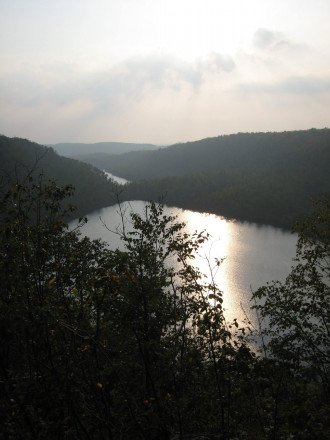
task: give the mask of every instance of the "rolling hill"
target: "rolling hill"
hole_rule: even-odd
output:
[[[276,133],[241,133],[204,139],[197,141],[174,145],[154,151],[140,151],[130,152],[118,155],[96,154],[90,154],[84,157],[85,161],[99,167],[101,165],[107,171],[130,180],[139,180],[180,176],[203,172],[218,173],[232,171],[254,172],[261,169],[276,173],[288,172],[303,172],[305,168],[310,169],[317,169],[322,173],[328,170],[330,151],[330,129],[316,130],[311,130]]]
[[[14,183],[23,181],[27,174],[31,172],[36,177],[40,174],[44,174],[44,179],[54,179],[61,185],[72,184],[75,188],[75,194],[70,202],[78,207],[74,215],[81,216],[96,209],[113,204],[113,185],[99,169],[88,164],[60,156],[52,149],[38,144],[25,139],[15,138],[9,138],[2,135],[0,138],[0,164],[1,189],[5,189]]]

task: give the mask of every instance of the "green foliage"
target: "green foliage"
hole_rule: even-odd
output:
[[[329,433],[328,406],[318,381],[301,369],[297,372],[280,360],[258,359],[244,339],[245,329],[240,327],[237,321],[226,323],[222,310],[222,292],[192,265],[194,253],[207,237],[206,233],[187,234],[175,218],[164,215],[162,207],[151,202],[143,215],[132,214],[133,232],[122,231],[126,252],[112,251],[102,242],[80,237],[78,224],[76,229],[70,231],[64,220],[63,199],[72,193],[72,186],[61,188],[55,182],[45,183],[42,178],[35,183],[31,180],[27,185],[14,185],[5,192],[1,202],[0,259],[0,398],[1,435],[5,439],[150,439],[189,438],[201,433],[221,439],[282,439],[293,438],[312,439],[315,432],[322,439]]]
[[[1,246],[0,285],[1,393],[0,409],[4,436],[8,439],[19,438],[168,438],[171,432],[192,432],[206,429],[228,433],[233,422],[226,418],[225,396],[232,391],[225,385],[225,379],[218,360],[233,355],[236,350],[229,351],[231,334],[225,329],[221,306],[221,294],[212,287],[212,307],[206,297],[211,286],[200,283],[200,274],[189,264],[193,252],[204,239],[203,233],[189,237],[174,218],[163,216],[161,208],[151,203],[144,218],[136,214],[132,216],[134,231],[124,236],[127,252],[111,251],[103,243],[79,237],[77,230],[68,231],[63,219],[61,199],[71,193],[72,187],[59,188],[56,183],[44,184],[42,180],[35,184],[13,186],[5,193],[1,207],[3,218],[0,234]],[[172,258],[180,260],[181,268],[176,272],[170,264]],[[212,410],[212,424],[208,422]]]
[[[316,203],[316,210],[299,225],[299,236],[296,255],[296,264],[284,283],[275,282],[260,289],[254,293],[254,299],[262,302],[255,307],[261,314],[261,318],[268,318],[268,327],[267,334],[271,337],[270,348],[281,358],[297,363],[304,362],[314,368],[327,382],[329,378],[330,352],[330,337],[329,333],[330,323],[330,287],[329,283],[330,243],[330,234],[329,223],[330,213],[328,197]]]
[[[286,399],[291,408],[284,411],[283,419],[290,411],[297,423],[289,429],[300,438],[330,438],[329,419],[330,397],[330,313],[330,287],[329,283],[330,253],[330,212],[329,199],[325,197],[315,203],[315,211],[297,226],[299,236],[296,254],[296,264],[284,283],[273,282],[257,290],[253,295],[255,306],[265,326],[263,333],[267,346],[268,355],[279,362],[279,367],[283,372],[283,381],[292,381],[287,387]]]

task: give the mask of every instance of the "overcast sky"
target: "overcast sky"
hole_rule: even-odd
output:
[[[330,0],[4,0],[0,0],[0,134],[27,138],[40,143],[117,141],[168,144],[239,132],[274,131],[330,127]]]

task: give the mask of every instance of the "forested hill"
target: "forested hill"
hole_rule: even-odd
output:
[[[61,185],[72,184],[75,188],[75,193],[70,202],[78,208],[75,215],[80,216],[87,214],[89,212],[113,203],[112,192],[112,184],[107,179],[102,171],[88,164],[71,159],[59,156],[53,149],[38,144],[25,139],[15,138],[10,138],[0,135],[0,166],[1,188],[5,188],[9,185],[23,180],[29,172],[33,170],[33,174],[36,178],[42,173],[45,179],[55,179]]]
[[[118,154],[135,151],[150,150],[155,150],[159,148],[159,147],[152,144],[125,143],[121,142],[100,142],[98,143],[61,143],[50,145],[53,149],[63,156],[77,156],[78,160],[80,155],[93,154],[97,153]]]
[[[137,180],[184,175],[205,172],[216,173],[224,171],[247,172],[257,172],[261,170],[281,173],[282,172],[300,173],[307,169],[317,169],[322,173],[329,169],[330,145],[330,129],[312,130],[275,133],[240,133],[232,135],[227,135],[179,144],[153,151],[130,152],[116,156],[88,157],[89,162],[96,166],[102,165],[107,171],[130,180]]]
[[[240,134],[207,139],[191,143],[177,145],[155,152],[130,153],[110,158],[108,167],[103,157],[102,166],[114,174],[136,181],[126,188],[126,199],[158,200],[162,195],[164,203],[189,209],[219,214],[227,217],[278,226],[289,229],[311,210],[311,200],[319,198],[321,194],[330,194],[330,129],[314,130],[278,133]]]
[[[126,186],[122,196],[126,199],[159,200],[164,195],[163,202],[169,205],[223,215],[227,217],[278,226],[289,229],[311,209],[311,199],[318,199],[321,194],[330,194],[330,129],[313,130],[278,133],[258,133],[229,135],[176,145],[154,151],[142,151],[116,155],[90,155],[88,159],[93,165],[135,182]],[[76,187],[76,193],[73,203],[79,207],[77,215],[82,215],[113,203],[112,185],[106,179],[101,171],[88,164],[59,156],[54,150],[23,139],[0,136],[0,147],[1,175],[14,182],[16,173],[22,175],[36,165],[36,174],[42,172],[48,177],[56,178],[61,185],[71,183]]]

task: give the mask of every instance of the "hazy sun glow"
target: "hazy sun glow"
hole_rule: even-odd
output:
[[[260,15],[264,11],[256,1],[246,2],[235,0],[228,2],[216,0],[179,0],[153,1],[143,0],[138,2],[126,2],[126,8],[121,9],[122,24],[125,28],[118,28],[119,33],[123,31],[122,37],[124,44],[125,51],[137,53],[148,53],[152,51],[163,51],[187,59],[194,60],[211,52],[220,52],[226,54],[233,54],[240,48],[248,46],[253,33],[262,21]],[[135,38],[128,39],[123,29],[130,29]]]
[[[158,39],[152,40],[153,48],[157,48],[157,42],[159,48],[181,57],[194,59],[204,55],[210,52],[215,52],[234,53],[244,40],[244,36],[249,28],[249,25],[245,17],[238,13],[237,2],[220,2],[215,0],[203,2],[197,1],[174,1],[163,2],[162,6],[155,9],[150,17],[150,21],[157,17],[159,22],[155,21],[161,30],[158,35]],[[145,39],[150,42],[150,36],[149,32]]]

